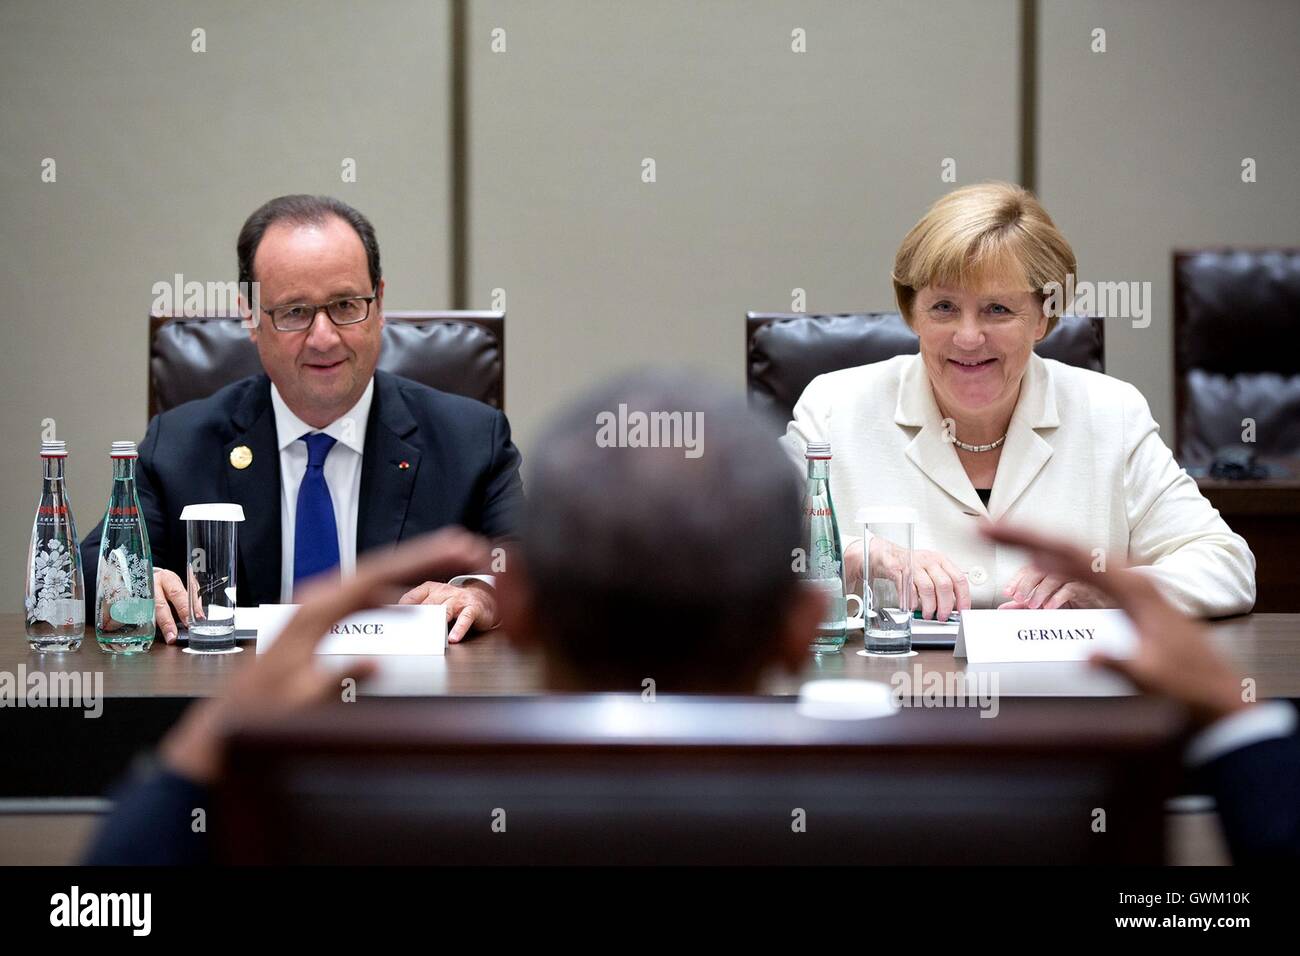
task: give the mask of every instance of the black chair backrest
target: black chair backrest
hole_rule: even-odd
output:
[[[917,337],[897,312],[826,314],[749,312],[746,318],[745,342],[747,388],[751,406],[770,412],[783,423],[791,420],[794,407],[805,388],[817,375],[889,359],[901,354],[915,354],[920,349]],[[1103,327],[1101,319],[1069,315],[1063,316],[1055,328],[1035,349],[1041,356],[1097,371],[1104,371]]]
[[[1221,448],[1242,449],[1246,420],[1254,421],[1252,450],[1262,457],[1284,458],[1300,455],[1300,352],[1295,346],[1300,305],[1300,249],[1225,249],[1174,252],[1174,299],[1176,449],[1179,460],[1188,467],[1207,466]]]
[[[504,312],[465,311],[386,311],[382,347],[378,368],[448,392],[473,398],[498,408],[504,408]],[[149,326],[149,417],[191,400],[204,398],[227,384],[262,371],[257,352],[238,316],[181,317],[151,316]]]
[[[251,863],[1004,863],[1163,862],[1163,800],[1177,789],[1182,712],[1150,698],[1003,701],[996,720],[982,719],[975,708],[908,709],[876,721],[826,721],[802,716],[789,698],[662,697],[649,706],[637,694],[516,698],[370,699],[270,721],[246,717],[229,739],[227,767],[217,797],[215,847],[226,862]],[[1104,833],[1096,831],[1097,807],[1106,812]]]

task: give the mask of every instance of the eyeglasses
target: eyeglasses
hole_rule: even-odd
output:
[[[347,297],[316,305],[301,303],[284,305],[273,309],[261,309],[269,315],[276,330],[283,332],[301,331],[309,328],[314,322],[316,316],[323,308],[331,321],[337,326],[343,326],[360,323],[368,318],[371,305],[378,296],[373,295]]]

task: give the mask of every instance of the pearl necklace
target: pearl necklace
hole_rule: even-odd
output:
[[[1007,435],[1005,434],[990,444],[974,445],[965,443],[959,440],[954,436],[952,440],[956,446],[966,451],[976,453],[991,451],[998,448],[1005,442]]]

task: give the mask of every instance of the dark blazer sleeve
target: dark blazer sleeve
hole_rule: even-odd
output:
[[[175,560],[181,553],[169,538],[169,531],[161,485],[157,477],[156,461],[159,445],[162,416],[156,416],[149,424],[144,438],[138,446],[139,455],[136,468],[136,483],[141,512],[145,520],[154,567],[175,570]],[[103,529],[103,518],[82,541],[81,550],[87,607],[86,621],[93,626],[98,575],[98,559]],[[108,487],[104,491],[104,501],[108,501]]]
[[[503,412],[496,411],[494,416],[490,464],[487,470],[482,495],[480,533],[489,538],[497,538],[517,535],[523,504],[523,490],[520,475],[521,455],[512,441],[508,420]]]
[[[1204,783],[1215,798],[1223,828],[1234,863],[1300,862],[1300,735],[1294,733],[1289,736],[1264,740],[1224,754],[1203,767]]]
[[[205,787],[167,769],[157,767],[139,780],[121,785],[111,795],[115,802],[114,808],[101,824],[83,860],[83,865],[198,865],[211,863],[211,850],[206,826],[212,822],[205,819],[205,830],[194,832],[194,810],[210,810],[210,791]]]

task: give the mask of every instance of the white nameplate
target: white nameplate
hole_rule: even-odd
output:
[[[954,650],[954,657],[965,657],[970,663],[1000,663],[1058,661],[1083,661],[1098,650],[1119,658],[1131,657],[1136,649],[1137,636],[1128,617],[1118,609],[1067,609],[1063,610],[963,610]]]
[[[333,655],[444,655],[446,651],[446,606],[439,605],[392,605],[359,612],[336,623],[318,645],[315,653]],[[297,609],[298,605],[274,605],[262,604],[258,612],[257,652],[262,653],[272,644]]]

